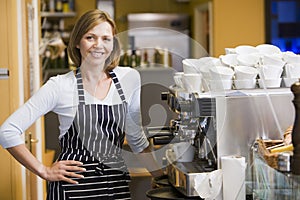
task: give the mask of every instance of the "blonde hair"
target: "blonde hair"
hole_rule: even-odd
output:
[[[70,35],[70,38],[69,43],[67,49],[68,55],[74,64],[74,65],[78,67],[80,66],[82,61],[82,57],[80,53],[80,50],[75,46],[79,45],[80,41],[85,33],[86,33],[94,27],[99,24],[103,22],[107,22],[111,25],[113,34],[113,51],[112,51],[110,56],[106,60],[104,69],[106,73],[111,70],[115,68],[118,64],[119,62],[121,49],[120,48],[120,44],[119,40],[116,35],[117,33],[117,29],[115,23],[111,17],[104,11],[98,10],[100,9],[94,9],[96,10],[91,10],[82,15],[78,20],[75,25]]]

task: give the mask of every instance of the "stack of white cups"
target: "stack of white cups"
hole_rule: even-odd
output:
[[[260,76],[259,83],[260,88],[273,88],[280,87],[281,83],[281,77],[285,63],[282,58],[281,54],[263,54],[261,58],[261,65],[258,67]]]
[[[210,74],[209,87],[211,91],[217,91],[230,90],[232,87],[232,80],[234,73],[234,72],[230,67],[222,66],[218,66],[214,67],[211,67],[209,70]]]
[[[202,75],[199,69],[197,68],[198,64],[198,62],[197,64],[198,59],[184,59],[182,62],[183,66],[183,70],[182,83],[183,87],[187,92],[192,93],[201,93],[202,91]]]
[[[275,65],[263,65],[259,67],[259,77],[260,75],[259,84],[260,88],[275,88],[280,87],[281,83],[281,75],[283,71],[283,68]]]
[[[236,89],[251,89],[255,88],[256,84],[256,78],[258,74],[258,70],[256,68],[248,66],[236,66],[234,69],[235,73],[235,77],[234,84]]]

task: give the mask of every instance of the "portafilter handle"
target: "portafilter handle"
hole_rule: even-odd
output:
[[[178,132],[181,122],[181,120],[177,119],[171,119],[170,122],[170,129],[174,131]]]

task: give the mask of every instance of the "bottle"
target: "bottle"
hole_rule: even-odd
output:
[[[66,13],[70,12],[69,4],[68,0],[62,0],[62,12]]]
[[[137,67],[141,66],[141,54],[140,50],[136,50],[136,65]]]
[[[143,66],[147,66],[148,68],[149,64],[148,53],[147,49],[145,49],[143,55],[143,63],[142,61]]]
[[[51,58],[49,57],[51,57],[51,53],[49,49],[46,49],[44,55],[44,57],[42,61],[43,70],[51,68],[51,64],[50,62]]]
[[[165,67],[171,67],[171,64],[172,60],[171,55],[168,49],[166,48],[164,48],[163,61],[164,68]]]
[[[132,50],[131,59],[130,58],[131,61],[130,66],[134,68],[137,66],[136,59],[136,50]]]
[[[161,64],[162,63],[161,56],[161,52],[160,54],[159,49],[156,48],[154,54],[154,63],[157,64]]]
[[[51,12],[55,12],[55,0],[49,0],[49,11]]]
[[[127,59],[126,60],[124,59],[125,62],[127,62],[126,65],[123,66],[131,66],[131,51],[132,50],[128,49],[126,55],[127,53],[127,58],[126,56]]]
[[[62,51],[58,57],[57,58],[57,68],[63,68],[61,69],[66,68],[65,52],[66,51]]]
[[[300,175],[300,82],[298,81],[291,86],[291,91],[293,92],[294,96],[293,105],[294,103],[295,111],[295,119],[293,127],[292,136],[292,143],[294,148],[293,153],[293,155],[291,163],[291,168],[292,174],[299,175]]]
[[[62,12],[63,8],[62,4],[62,0],[56,0],[55,5],[55,11],[58,12]]]
[[[76,11],[75,10],[75,4],[74,0],[68,0],[69,7],[69,11],[72,12]]]
[[[127,51],[125,51],[122,57],[121,64],[123,66],[128,66],[128,56]]]

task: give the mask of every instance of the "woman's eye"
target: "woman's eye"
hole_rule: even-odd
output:
[[[107,38],[104,38],[105,41],[111,41],[111,38],[105,37]]]
[[[92,36],[87,36],[86,38],[87,40],[91,40],[95,38]]]

